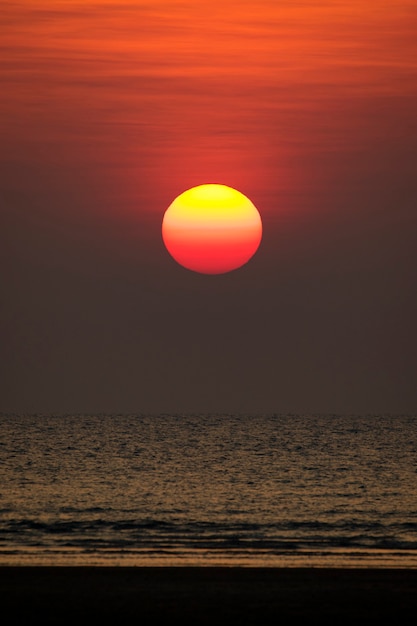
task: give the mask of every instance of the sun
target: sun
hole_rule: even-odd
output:
[[[175,198],[164,214],[162,225],[162,238],[169,253],[179,264],[190,270],[205,274],[223,274],[239,268],[247,263],[253,256],[259,247],[262,237],[262,223],[260,215],[256,207],[245,195],[231,187],[220,184],[204,184],[189,189]]]

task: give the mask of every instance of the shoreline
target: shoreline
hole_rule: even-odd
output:
[[[315,620],[332,619],[375,621],[383,619],[401,620],[417,612],[417,569],[316,568],[224,567],[212,566],[202,567],[46,566],[0,566],[0,596],[4,615],[11,615],[17,624],[36,616],[43,624],[62,623],[98,623],[112,618],[122,623],[138,622],[149,625],[156,619],[179,620],[183,623],[204,624],[273,624],[284,618],[294,618]]]

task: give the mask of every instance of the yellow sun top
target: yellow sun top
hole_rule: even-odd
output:
[[[234,189],[225,185],[217,184],[203,184],[185,191],[175,199],[167,210],[164,217],[165,226],[177,228],[216,227],[240,226],[260,224],[260,216],[255,206],[245,195]]]

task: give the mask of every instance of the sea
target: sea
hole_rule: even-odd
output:
[[[0,415],[0,565],[188,566],[337,567],[417,567],[417,415],[176,414],[18,415]]]

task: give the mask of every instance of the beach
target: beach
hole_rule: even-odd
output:
[[[196,624],[279,624],[282,619],[333,620],[369,622],[374,623],[382,619],[394,620],[400,624],[407,624],[417,610],[417,570],[403,569],[253,568],[219,567],[22,567],[0,567],[0,592],[3,614],[10,616],[9,623],[23,624],[27,620],[37,619],[41,624],[72,623],[85,624],[100,623],[104,620],[116,620],[121,624],[153,624],[155,620],[165,620]]]

